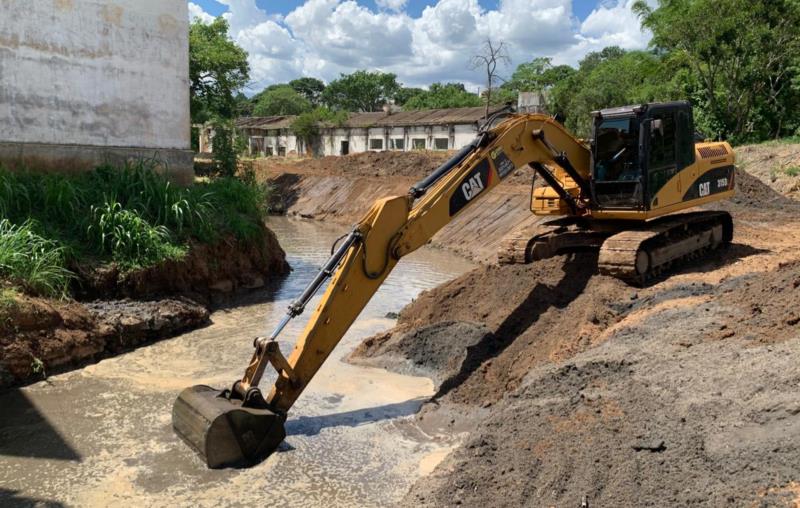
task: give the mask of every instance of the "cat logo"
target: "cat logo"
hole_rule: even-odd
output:
[[[463,183],[461,187],[463,194],[467,201],[469,201],[482,191],[484,190],[484,186],[481,180],[480,174],[476,174]]]

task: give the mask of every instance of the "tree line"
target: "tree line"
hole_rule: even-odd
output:
[[[302,118],[297,127],[299,135],[313,137],[319,121],[342,122],[348,112],[380,111],[388,102],[407,110],[468,107],[515,102],[520,91],[543,92],[548,112],[559,116],[568,128],[583,137],[589,134],[591,112],[601,108],[648,102],[687,99],[694,105],[696,127],[706,136],[741,143],[800,134],[800,0],[659,0],[654,8],[640,0],[633,7],[643,27],[653,33],[649,49],[631,51],[612,46],[586,54],[577,66],[555,65],[550,57],[537,57],[516,66],[508,78],[479,95],[468,91],[463,82],[432,83],[427,89],[404,86],[393,73],[364,70],[342,75],[328,83],[313,77],[302,77],[285,83],[274,84],[248,98],[241,92],[249,80],[248,55],[230,39],[226,22],[221,17],[207,26],[195,21],[190,27],[190,67],[192,83],[192,119],[196,123],[239,116],[297,115]]]

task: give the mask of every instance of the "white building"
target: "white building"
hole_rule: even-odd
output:
[[[160,160],[176,179],[188,182],[193,176],[190,131],[188,56],[188,8],[185,0],[8,0],[0,2],[0,165],[64,171],[86,169],[107,162],[116,164],[141,157]]]
[[[319,138],[314,144],[313,151],[315,155],[343,155],[368,151],[452,150],[461,148],[473,140],[483,119],[485,111],[483,107],[443,109],[393,112],[352,113],[342,126],[321,125]],[[253,156],[309,155],[310,149],[291,132],[291,125],[296,117],[290,116],[272,117],[249,117],[237,119],[237,127],[248,139],[249,153]],[[212,134],[206,131],[201,136],[201,151],[209,151],[208,141]]]

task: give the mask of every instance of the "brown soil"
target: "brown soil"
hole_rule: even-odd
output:
[[[428,174],[446,159],[448,154],[441,152],[371,152],[339,157],[327,157],[320,159],[303,159],[289,162],[277,159],[254,161],[257,177],[275,186],[274,199],[271,205],[273,212],[298,217],[333,222],[348,226],[360,220],[377,199],[389,196],[406,195],[411,185]],[[450,250],[460,255],[479,262],[494,262],[502,238],[514,228],[540,220],[529,212],[529,197],[532,172],[531,168],[523,168],[504,180],[500,186],[481,200],[479,204],[469,208],[433,238],[432,245]],[[478,234],[481,241],[475,241]]]
[[[795,199],[800,197],[800,143],[766,143],[755,145],[736,147],[737,164],[755,177],[781,194]]]
[[[416,483],[402,504],[430,506],[579,506],[584,498],[592,506],[777,506],[799,501],[795,487],[798,477],[796,458],[800,452],[800,414],[795,395],[800,372],[800,271],[798,203],[778,193],[744,171],[737,172],[738,198],[715,207],[730,209],[736,221],[734,244],[702,261],[684,265],[666,279],[641,290],[595,273],[596,256],[589,254],[555,258],[525,266],[484,266],[423,294],[400,313],[397,328],[367,340],[352,354],[350,361],[432,376],[439,386],[437,394],[418,416],[418,424],[446,419],[451,427],[472,429],[469,438],[429,476]]]
[[[277,171],[288,173],[300,171],[304,173],[314,173],[328,175],[365,176],[423,177],[430,173],[451,155],[447,152],[420,151],[410,152],[366,152],[341,156],[329,156],[313,159],[306,159],[290,160],[273,158],[269,159],[261,159],[254,161],[254,168],[258,176],[270,175]]]
[[[169,299],[147,302],[116,300],[88,303],[68,302],[18,295],[12,303],[8,303],[0,314],[0,388],[41,379],[52,373],[98,360],[104,357],[122,352],[151,341],[176,335],[207,323],[209,314],[205,307],[186,299]]]
[[[123,273],[115,266],[92,267],[82,266],[73,267],[78,274],[75,292],[81,302],[65,302],[21,295],[0,312],[0,388],[37,380],[50,373],[85,364],[155,340],[171,337],[206,324],[209,314],[206,305],[222,303],[237,291],[259,288],[290,271],[284,253],[273,233],[265,227],[261,242],[245,242],[229,238],[212,245],[193,244],[185,258],[165,262],[150,268]]]
[[[80,278],[75,291],[81,299],[110,298],[130,298],[145,299],[168,295],[183,295],[202,302],[217,301],[221,296],[243,289],[254,289],[262,286],[271,278],[287,274],[289,270],[285,255],[272,231],[264,227],[261,242],[246,242],[230,237],[211,245],[194,243],[185,258],[165,262],[149,268],[123,273],[116,266],[92,267],[75,266]]]

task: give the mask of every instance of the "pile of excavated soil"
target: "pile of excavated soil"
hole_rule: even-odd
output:
[[[98,301],[86,304],[75,302],[64,302],[19,295],[0,312],[0,388],[43,378],[48,374],[101,359],[154,340],[172,336],[208,323],[209,313],[205,307],[186,299],[170,299],[142,302],[127,300]]]
[[[731,202],[739,208],[743,208],[745,213],[749,211],[757,212],[764,209],[771,210],[783,210],[790,209],[795,210],[800,208],[800,203],[790,198],[783,195],[740,167],[735,170],[736,190],[736,194]]]
[[[752,175],[784,196],[795,198],[800,197],[800,143],[782,143],[778,142],[736,147],[737,165],[747,171]]]
[[[177,260],[169,260],[154,266],[129,272],[122,272],[114,265],[100,267],[80,266],[73,267],[79,276],[74,292],[83,300],[102,298],[127,298],[148,299],[161,296],[182,295],[203,302],[216,301],[220,297],[238,290],[262,287],[269,279],[287,274],[290,269],[285,259],[285,254],[273,232],[264,226],[260,241],[244,241],[229,237],[212,244],[193,243],[186,256]]]
[[[319,158],[292,161],[281,159],[262,159],[254,161],[254,168],[258,176],[266,170],[274,171],[281,170],[290,173],[299,169],[306,173],[318,173],[328,175],[399,177],[423,177],[429,174],[446,160],[451,155],[447,152],[420,151],[406,152],[398,152],[385,151],[381,152],[365,152],[341,156],[327,156]]]
[[[643,297],[630,300],[623,319],[604,333],[601,344],[562,361],[543,363],[533,368],[517,390],[511,390],[476,427],[469,440],[430,475],[414,486],[403,503],[421,505],[579,506],[584,498],[592,506],[795,506],[800,500],[800,491],[797,487],[797,457],[800,452],[800,407],[796,395],[800,374],[800,327],[794,309],[800,300],[800,263],[794,262],[767,273],[728,280],[718,286],[690,283],[642,290]],[[576,331],[585,322],[581,316],[574,316]]]
[[[596,276],[596,254],[582,254],[569,257],[562,256],[527,265],[495,266],[481,267],[432,290],[424,292],[400,313],[397,327],[388,333],[368,339],[353,352],[351,360],[403,371],[408,370],[422,373],[444,367],[438,375],[440,384],[436,398],[451,402],[475,405],[487,405],[498,401],[506,392],[514,389],[533,366],[566,358],[597,344],[599,333],[619,319],[633,291],[615,278]]]

